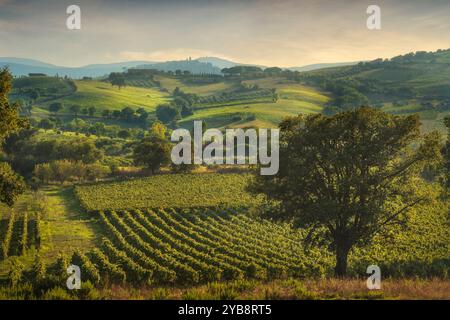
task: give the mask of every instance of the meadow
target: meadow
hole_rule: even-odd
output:
[[[74,81],[78,89],[72,94],[46,102],[41,105],[45,107],[54,102],[61,102],[68,108],[73,105],[79,105],[85,107],[95,106],[100,112],[104,109],[115,110],[121,110],[125,105],[136,109],[141,107],[151,112],[155,110],[156,106],[167,102],[170,100],[168,95],[154,88],[147,88],[127,86],[120,88],[113,86],[109,83],[105,82],[89,80]]]

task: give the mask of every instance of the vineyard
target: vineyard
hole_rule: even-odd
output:
[[[160,175],[147,178],[77,187],[75,192],[83,207],[98,219],[102,232],[101,244],[93,251],[87,254],[97,268],[101,278],[122,282],[167,284],[171,283],[186,284],[205,283],[218,280],[294,278],[329,275],[333,273],[334,257],[325,243],[321,246],[308,246],[305,240],[309,230],[293,229],[291,225],[272,222],[248,214],[249,208],[260,202],[246,191],[249,176],[236,174],[207,174],[181,175]],[[374,242],[352,252],[349,259],[350,274],[363,275],[368,265],[375,263],[382,266],[385,275],[398,276],[414,275],[429,276],[433,275],[446,277],[449,273],[449,249],[450,235],[446,222],[445,202],[439,202],[432,207],[422,206],[412,215],[407,230],[391,228],[389,237],[379,235]],[[430,187],[429,192],[439,192]],[[98,281],[96,275],[92,280]]]
[[[161,208],[190,208],[223,206],[230,207],[242,207],[258,203],[259,199],[245,192],[246,183],[249,178],[249,175],[235,174],[192,174],[188,175],[162,175],[128,181],[107,183],[76,187],[75,192],[83,207],[88,211],[111,210],[148,209]]]
[[[240,280],[269,280],[291,278],[299,279],[331,275],[333,271],[334,258],[325,246],[311,248],[305,244],[306,230],[295,230],[288,224],[274,223],[230,210],[189,209],[181,210],[167,208],[158,210],[99,211],[99,222],[102,226],[103,236],[100,246],[85,255],[83,259],[78,258],[72,262],[79,262],[87,278],[93,283],[121,283],[163,285],[169,284],[190,285],[219,281]],[[410,232],[399,232],[395,244],[380,237],[371,245],[355,251],[350,258],[351,263],[350,272],[353,276],[364,275],[368,265],[375,263],[381,266],[385,276],[402,276],[411,275],[448,277],[449,272],[448,249],[449,234],[445,227],[445,214],[432,217],[414,217],[416,224],[412,224]],[[435,230],[435,237],[431,240],[424,231]]]
[[[41,218],[39,212],[27,212],[29,211],[20,212],[15,210],[11,210],[8,212],[4,212],[2,217],[0,217],[0,261],[12,256],[23,256],[27,253],[28,249],[32,247],[36,249],[40,249],[40,241],[41,233],[40,228]]]
[[[182,285],[224,280],[255,279],[271,279],[323,274],[319,261],[329,265],[329,257],[310,254],[306,256],[301,246],[302,235],[293,231],[286,225],[281,225],[252,220],[247,216],[224,211],[218,213],[211,211],[180,211],[169,209],[156,211],[150,210],[112,211],[99,213],[105,235],[100,246],[86,255],[76,254],[72,262],[79,263],[90,281],[97,284],[103,278],[110,282],[125,282],[144,284],[154,283],[159,284],[177,283]]]

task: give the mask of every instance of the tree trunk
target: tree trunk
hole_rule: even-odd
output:
[[[336,245],[336,257],[335,276],[338,277],[345,277],[347,273],[347,264],[348,256],[350,249],[348,246],[344,245]]]

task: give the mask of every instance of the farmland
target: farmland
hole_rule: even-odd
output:
[[[61,102],[68,107],[75,104],[79,105],[83,107],[96,106],[99,110],[106,109],[116,110],[121,109],[125,106],[129,106],[135,108],[142,107],[149,111],[153,111],[157,105],[168,101],[168,96],[156,89],[152,88],[147,88],[133,87],[129,86],[119,89],[106,82],[92,81],[74,81],[77,87],[77,91],[70,95],[59,98],[43,103],[42,106],[47,106],[51,103],[57,102]]]
[[[90,211],[159,208],[166,208],[171,207],[178,208],[227,206],[236,207],[248,206],[258,201],[244,190],[248,176],[236,174],[219,175],[209,174],[192,174],[190,175],[162,175],[122,182],[116,182],[76,187],[75,191],[81,203],[85,209]]]
[[[75,263],[81,266],[85,279],[100,287],[113,284],[143,288],[186,285],[195,286],[218,281],[226,281],[223,286],[231,286],[235,283],[254,285],[252,281],[275,283],[277,288],[285,286],[289,282],[275,282],[279,279],[314,279],[332,275],[334,258],[325,245],[311,248],[304,243],[308,231],[295,229],[288,223],[276,223],[251,215],[252,208],[256,202],[245,190],[249,176],[233,174],[211,174],[172,175],[168,174],[119,182],[108,182],[76,187],[74,191],[53,188],[44,194],[51,207],[41,212],[30,194],[17,203],[17,215],[3,214],[0,226],[3,230],[13,230],[0,239],[11,255],[0,262],[0,280],[5,276],[11,262],[17,255],[28,269],[37,253],[49,269],[49,275],[61,276],[56,269],[57,263]],[[407,230],[391,228],[389,237],[379,236],[371,244],[354,250],[349,257],[349,274],[355,276],[364,275],[367,265],[375,263],[381,266],[385,277],[437,276],[444,277],[449,273],[448,264],[450,235],[446,223],[446,202],[439,202],[432,205],[419,206],[411,218]],[[27,231],[23,228],[27,213],[29,222],[28,239],[36,239],[37,232],[41,234],[39,248],[34,240],[28,240],[26,250],[20,240]],[[185,293],[185,298],[202,293],[200,288]],[[60,260],[61,252],[67,260]]]
[[[246,178],[231,174],[204,174],[197,177],[186,175],[160,175],[157,180],[141,179],[137,183],[125,182],[97,185],[97,190],[86,187],[77,188],[77,193],[82,203],[91,202],[87,209],[99,211],[104,238],[101,247],[105,256],[114,255],[116,264],[119,256],[130,259],[128,264],[152,269],[146,274],[147,278],[156,271],[164,275],[154,281],[175,281],[188,274],[190,281],[200,282],[213,279],[249,279],[261,277],[265,279],[328,275],[332,274],[333,258],[324,247],[305,250],[305,238],[307,230],[296,231],[288,224],[274,223],[249,215],[249,209],[254,203],[245,192]],[[448,264],[450,234],[446,226],[446,211],[445,202],[439,202],[432,207],[425,205],[419,207],[412,216],[406,230],[391,228],[389,237],[377,237],[372,244],[354,251],[350,256],[351,274],[362,275],[367,265],[375,263],[382,267],[386,276],[428,275],[443,276],[449,273]],[[208,200],[220,181],[225,182],[213,202]],[[142,204],[133,194],[140,194],[142,199],[147,192],[155,196]],[[182,194],[169,204],[165,197],[172,197],[172,190]],[[155,183],[165,192],[163,196],[154,190]],[[206,195],[200,197],[196,188],[205,189]],[[129,199],[129,209],[122,209],[124,200]],[[159,208],[136,210],[137,206]],[[142,276],[129,274],[134,278],[143,281]],[[155,257],[153,261],[146,261],[143,257]],[[175,265],[175,261],[185,261],[183,265]],[[95,194],[88,199],[84,195]],[[192,186],[186,190],[186,183]],[[429,192],[439,192],[431,188]],[[223,271],[227,276],[220,276]],[[111,197],[104,198],[105,193]]]
[[[335,69],[300,73],[274,68],[270,71],[249,67],[237,73],[196,74],[139,69],[105,78],[76,80],[65,77],[23,77],[14,79],[10,100],[19,102],[20,115],[29,119],[30,128],[6,137],[0,158],[23,177],[27,186],[12,207],[0,206],[0,298],[38,299],[83,298],[86,291],[93,293],[89,298],[131,297],[135,294],[145,298],[318,298],[389,298],[401,295],[412,286],[437,288],[433,294],[422,292],[420,297],[448,297],[441,293],[447,288],[450,263],[450,234],[448,226],[448,195],[445,190],[445,169],[440,162],[445,150],[438,134],[424,139],[417,132],[437,129],[446,132],[443,120],[448,111],[448,99],[437,94],[439,87],[423,85],[428,81],[443,81],[442,76],[401,68],[391,72],[387,61],[375,66],[363,64]],[[170,160],[172,129],[191,128],[194,120],[202,120],[207,128],[276,128],[283,119],[299,114],[307,116],[291,120],[299,126],[284,127],[281,137],[280,172],[263,188],[249,188],[250,182],[257,182],[259,177],[251,175],[252,168],[215,165],[175,166]],[[422,157],[433,155],[436,161],[424,168],[413,159],[415,169],[399,171],[411,185],[394,181],[392,188],[367,210],[359,210],[373,200],[371,192],[359,187],[373,180],[359,176],[360,170],[369,176],[418,152],[417,143],[427,143],[431,151]],[[407,120],[412,139],[384,158],[385,139],[372,149],[372,128],[388,138],[394,136],[388,127]],[[370,294],[359,287],[366,278],[367,265],[378,265],[391,287],[388,294]],[[345,255],[345,273],[337,273],[339,228],[346,234],[360,228]],[[81,267],[84,289],[78,293],[66,292],[67,267],[70,263]],[[282,149],[293,142],[285,139],[300,134],[305,127],[311,130],[307,139],[294,140],[294,149]],[[326,126],[348,120],[352,114],[364,120],[344,122],[335,132]],[[356,108],[368,101],[375,101],[373,108]],[[358,166],[369,155],[374,164]],[[371,125],[356,127],[351,131],[347,128],[366,121]],[[421,119],[396,117],[418,113]],[[312,176],[300,183],[297,178],[312,172]],[[302,207],[310,198],[314,203],[312,209]],[[404,91],[403,83],[411,84],[412,92]],[[421,279],[406,285],[403,281],[411,278]],[[338,277],[344,274],[352,278],[347,282]],[[321,139],[326,147],[311,144]],[[330,117],[307,117],[322,113]],[[343,291],[336,293],[333,285],[341,287]],[[373,154],[358,151],[381,150]],[[400,218],[397,225],[389,219]],[[354,78],[346,78],[349,71]]]

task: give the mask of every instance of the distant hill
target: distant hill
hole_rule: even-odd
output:
[[[340,86],[351,86],[369,97],[371,101],[392,101],[392,99],[405,99],[412,98],[429,100],[438,99],[450,99],[450,49],[446,50],[439,50],[435,52],[427,52],[423,51],[397,56],[390,59],[378,59],[371,61],[359,63],[355,65],[329,68],[311,71],[305,74],[305,77],[318,80],[332,81]]]
[[[240,64],[235,62],[220,58],[212,57],[201,57],[197,59],[194,60],[204,63],[209,63],[216,67],[220,68],[220,69],[233,67],[234,66],[240,65]]]
[[[170,61],[152,64],[146,64],[137,66],[137,68],[144,69],[154,69],[166,72],[170,71],[175,72],[178,70],[184,71],[188,71],[193,74],[221,74],[221,68],[216,66],[209,62],[203,62],[196,60],[181,60],[179,61]]]
[[[154,69],[167,72],[168,71],[174,72],[177,70],[188,71],[194,74],[221,74],[221,70],[225,67],[238,65],[236,63],[222,59],[212,57],[202,58],[195,60],[167,61],[168,62],[136,61],[102,64],[93,64],[80,67],[66,67],[54,65],[36,60],[10,57],[0,57],[0,67],[7,66],[14,76],[25,76],[31,73],[42,73],[51,76],[59,75],[77,79],[85,77],[102,77],[107,75],[112,72],[122,72],[130,68],[135,68]]]
[[[349,66],[358,64],[360,62],[344,62],[340,63],[332,63],[312,64],[299,67],[293,67],[289,68],[289,70],[301,72],[311,71],[320,69],[338,67],[345,66]]]
[[[27,75],[30,73],[43,73],[50,76],[53,76],[57,74],[60,76],[67,76],[72,78],[95,77],[101,77],[113,72],[120,72],[133,67],[144,64],[152,63],[154,62],[142,61],[134,61],[117,63],[103,64],[95,64],[79,67],[64,67],[42,62],[37,60],[17,58],[7,57],[0,57],[0,67],[7,66],[14,76],[22,76]]]

